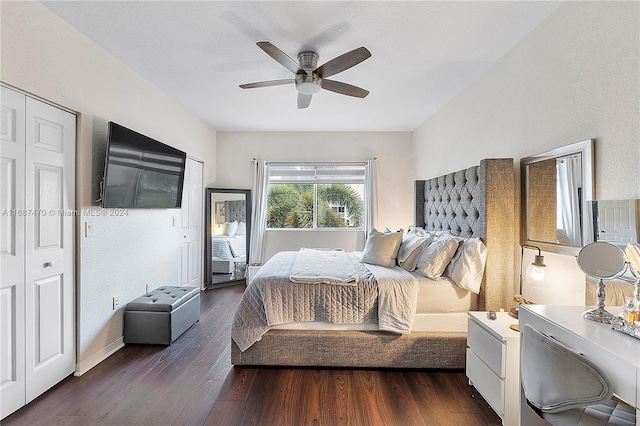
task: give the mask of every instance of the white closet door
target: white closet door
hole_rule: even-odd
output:
[[[1,100],[0,183],[0,359],[0,419],[5,417],[25,404],[25,284],[25,218],[24,214],[25,198],[25,96],[14,91],[1,87]]]
[[[632,199],[625,200],[604,200],[598,201],[599,229],[598,239],[601,241],[607,241],[615,244],[624,245],[631,242],[638,242],[637,217],[637,201]]]
[[[26,399],[27,403],[72,373],[75,369],[74,282],[75,198],[75,138],[76,124],[74,115],[49,105],[27,97],[26,102],[26,191],[25,208],[35,213],[26,217],[26,286],[25,290],[26,308]]]
[[[202,181],[203,177],[203,165],[201,162],[187,158],[183,190],[182,207],[182,218],[181,229],[182,233],[181,252],[181,285],[193,286],[202,288],[203,284],[201,263],[202,255],[202,248],[201,243],[202,233],[202,209],[203,187]]]

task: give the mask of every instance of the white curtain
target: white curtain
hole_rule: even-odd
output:
[[[249,265],[262,265],[265,248],[266,221],[269,175],[269,164],[264,160],[255,160],[253,169],[254,175],[253,193],[252,197],[253,213],[251,229],[251,239]]]
[[[376,226],[377,218],[377,182],[376,159],[372,159],[367,161],[365,168],[365,186],[366,190],[365,197],[365,238],[367,237],[371,229]]]
[[[575,246],[582,246],[582,238],[580,228],[579,206],[580,202],[578,189],[580,184],[578,175],[579,169],[577,165],[578,158],[574,157],[566,157],[557,162],[557,218],[558,238],[561,243],[565,237],[568,244]]]

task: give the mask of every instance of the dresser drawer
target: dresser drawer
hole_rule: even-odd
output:
[[[474,321],[470,319],[468,323],[468,330],[467,345],[475,354],[482,361],[500,378],[504,379],[506,374],[505,361],[505,344]]]
[[[505,411],[504,402],[505,383],[494,372],[490,370],[484,362],[478,358],[472,350],[467,349],[466,366],[466,373],[473,385],[482,395],[498,415],[502,417]]]

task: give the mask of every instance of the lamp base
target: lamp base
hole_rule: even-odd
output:
[[[510,309],[509,314],[512,317],[516,319],[518,319],[519,311],[519,307],[515,307]]]
[[[614,321],[616,317],[601,307],[598,307],[591,310],[584,312],[583,316],[585,319],[600,323],[606,324],[610,324]]]

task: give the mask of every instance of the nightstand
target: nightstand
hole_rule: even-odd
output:
[[[510,325],[517,324],[518,320],[511,317],[505,312],[496,312],[496,320],[490,320],[487,312],[469,312],[466,363],[466,374],[470,382],[500,417],[503,425],[510,426],[518,425],[520,397],[519,360],[520,345],[519,338],[519,332],[510,329]]]

